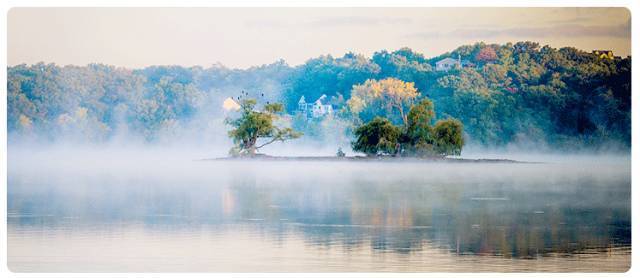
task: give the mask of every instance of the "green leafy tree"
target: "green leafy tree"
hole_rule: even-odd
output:
[[[392,124],[387,118],[377,117],[371,121],[357,128],[354,133],[356,137],[356,141],[352,142],[352,147],[354,151],[362,152],[369,156],[374,156],[380,154],[389,154],[394,155],[397,153],[399,145],[399,140],[401,133],[401,128],[398,127]]]
[[[418,53],[409,48],[402,48],[390,53],[384,50],[373,54],[371,60],[381,67],[380,73],[378,76],[379,79],[391,77],[410,82],[414,82],[417,88],[424,90],[429,80],[429,76],[432,72],[432,67],[421,53]]]
[[[464,144],[463,131],[463,127],[462,123],[458,120],[454,119],[446,119],[444,120],[439,120],[435,125],[433,130],[433,134],[435,141],[435,148],[436,152],[442,155],[460,155],[462,148]]]
[[[416,104],[412,106],[408,114],[408,120],[405,132],[403,136],[403,150],[407,155],[426,156],[433,155],[434,151],[433,147],[434,139],[431,122],[435,116],[433,103],[428,99],[424,98]]]
[[[429,135],[431,131],[431,122],[435,116],[433,103],[428,99],[424,98],[416,104],[412,106],[409,112],[408,116],[407,127],[407,131],[406,131],[410,138],[417,140],[425,140]]]
[[[461,46],[451,52],[430,58],[407,48],[392,51],[380,50],[370,57],[352,53],[337,58],[326,56],[310,59],[302,65],[293,67],[281,61],[267,65],[240,70],[217,65],[209,67],[152,66],[134,70],[98,64],[83,66],[62,66],[44,63],[7,67],[7,129],[9,142],[25,139],[67,140],[71,137],[92,142],[110,140],[124,135],[151,141],[182,137],[193,132],[203,119],[223,118],[223,109],[216,109],[229,91],[251,91],[241,97],[258,99],[262,102],[285,102],[291,115],[297,109],[300,96],[312,101],[326,94],[335,111],[336,122],[319,120],[309,124],[296,120],[294,126],[302,126],[307,136],[320,140],[335,137],[324,129],[351,137],[351,125],[345,130],[343,122],[358,124],[370,121],[376,116],[385,116],[393,123],[408,128],[403,116],[420,97],[427,97],[433,101],[435,113],[440,118],[457,118],[464,124],[465,138],[487,146],[502,146],[506,144],[541,144],[556,148],[610,148],[614,142],[627,152],[631,144],[631,56],[602,59],[592,53],[572,47],[558,49],[533,42],[519,42],[499,45],[480,43]],[[354,86],[373,79],[371,85],[385,79],[390,78],[413,85],[420,94],[402,101],[401,111],[390,94],[380,98],[369,98],[370,93],[351,95]],[[431,70],[436,62],[447,57],[476,62],[477,66],[449,72]]]
[[[433,104],[427,97],[412,105],[407,117],[407,124],[403,126],[395,126],[387,118],[377,117],[373,120],[357,128],[355,132],[356,140],[352,145],[354,151],[362,152],[370,156],[380,154],[385,154],[421,157],[428,157],[454,155],[459,155],[464,144],[463,135],[463,125],[459,120],[453,119],[439,120],[434,127],[431,123],[435,116]]]
[[[287,110],[290,112],[296,111],[298,101],[302,95],[309,101],[314,101],[324,94],[331,98],[341,95],[348,99],[350,95],[350,91],[353,85],[361,83],[378,75],[380,71],[379,65],[362,55],[351,53],[347,53],[342,57],[334,57],[330,55],[324,55],[316,58],[310,59],[302,65],[296,68],[295,72],[290,76],[291,80],[290,87],[284,96]]]
[[[282,142],[292,139],[299,138],[302,134],[290,128],[284,128],[276,126],[275,121],[279,118],[278,114],[283,111],[283,105],[279,103],[265,104],[263,111],[255,111],[256,100],[252,99],[247,99],[241,102],[241,116],[236,119],[227,119],[225,122],[235,128],[228,132],[235,145],[230,152],[233,155],[245,155],[254,156],[259,149],[265,146],[278,141]]]

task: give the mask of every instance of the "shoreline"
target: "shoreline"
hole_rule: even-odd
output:
[[[478,159],[450,158],[446,157],[442,158],[430,158],[408,157],[399,157],[381,156],[377,157],[355,156],[340,157],[334,156],[277,156],[260,155],[252,157],[224,157],[200,159],[196,161],[313,161],[336,162],[417,162],[434,163],[438,162],[453,163],[502,163],[525,164],[538,164],[543,162],[536,162],[520,161],[508,159]]]

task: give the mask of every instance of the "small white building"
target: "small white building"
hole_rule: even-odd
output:
[[[436,62],[436,71],[448,71],[454,69],[459,69],[465,67],[473,67],[477,66],[473,63],[467,60],[462,60],[460,56],[459,54],[457,60],[449,57]]]
[[[301,96],[301,97],[298,103],[298,111],[300,112],[304,112],[306,113],[307,108],[307,104],[304,96]]]
[[[447,58],[446,58],[436,62],[436,70],[439,71],[448,71],[457,68],[461,67],[461,63],[460,60],[457,60],[449,57]]]
[[[324,116],[333,114],[333,109],[331,105],[322,103],[328,97],[324,94],[313,103],[307,103],[304,96],[301,97],[298,103],[298,112],[305,116],[307,118],[319,118]]]

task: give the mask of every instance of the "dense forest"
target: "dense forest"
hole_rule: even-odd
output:
[[[525,145],[555,149],[608,148],[613,145],[624,150],[630,149],[631,133],[631,57],[603,58],[588,52],[569,47],[558,49],[532,42],[519,42],[500,45],[479,43],[463,46],[437,57],[427,58],[420,53],[406,47],[392,52],[384,50],[374,53],[371,58],[350,52],[341,57],[326,55],[311,59],[294,68],[281,60],[272,64],[240,70],[218,65],[208,67],[155,66],[134,70],[98,64],[83,66],[60,66],[53,64],[16,65],[8,68],[8,125],[9,141],[25,140],[106,142],[118,137],[135,138],[145,142],[156,142],[172,138],[209,138],[214,131],[225,134],[228,129],[222,121],[229,115],[222,108],[223,99],[243,96],[254,98],[260,103],[281,102],[285,108],[285,120],[307,138],[318,140],[349,140],[356,126],[374,118],[375,114],[354,116],[348,104],[355,89],[369,80],[393,78],[413,84],[420,96],[431,100],[435,107],[435,119],[458,118],[464,125],[465,142],[488,146]],[[308,120],[297,115],[298,101],[303,96],[309,101],[314,101],[323,95],[335,112],[332,116]],[[462,65],[448,70],[437,70],[435,64],[445,58],[463,61]]]

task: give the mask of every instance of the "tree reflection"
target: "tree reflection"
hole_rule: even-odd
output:
[[[374,252],[393,252],[407,254],[431,248],[462,255],[486,255],[523,258],[532,258],[552,254],[571,254],[618,246],[630,246],[630,184],[628,179],[603,180],[593,176],[557,179],[547,186],[539,180],[530,181],[516,177],[495,179],[467,178],[444,176],[364,174],[350,171],[339,177],[311,171],[284,177],[246,172],[229,172],[228,178],[196,179],[177,182],[159,180],[117,180],[101,177],[99,182],[77,181],[71,189],[56,184],[64,182],[53,179],[35,191],[26,180],[11,179],[8,194],[9,224],[48,227],[89,222],[97,223],[105,227],[110,223],[140,221],[149,229],[184,227],[196,228],[208,225],[243,225],[276,242],[285,241],[289,235],[302,236],[309,245],[321,248],[343,248],[346,253],[355,248],[369,248]]]
[[[534,258],[552,253],[571,254],[599,248],[603,249],[613,245],[630,245],[630,227],[629,202],[625,201],[616,206],[599,206],[603,190],[594,180],[582,183],[580,193],[570,191],[563,194],[544,192],[519,192],[516,188],[480,184],[474,185],[459,183],[425,183],[417,180],[401,179],[392,183],[353,179],[329,186],[319,187],[310,182],[308,186],[295,189],[286,186],[254,185],[245,184],[234,186],[230,192],[238,202],[238,220],[258,218],[272,224],[278,222],[283,229],[290,228],[302,234],[311,245],[328,247],[342,246],[346,249],[368,245],[373,251],[407,253],[422,250],[426,243],[460,254],[489,255],[523,258]],[[490,189],[482,191],[487,197],[475,197],[468,187],[485,186]],[[622,192],[619,196],[607,196],[616,200],[629,200]],[[315,180],[317,184],[328,184],[323,181]],[[575,198],[583,202],[569,201]],[[305,184],[305,180],[295,184]]]

